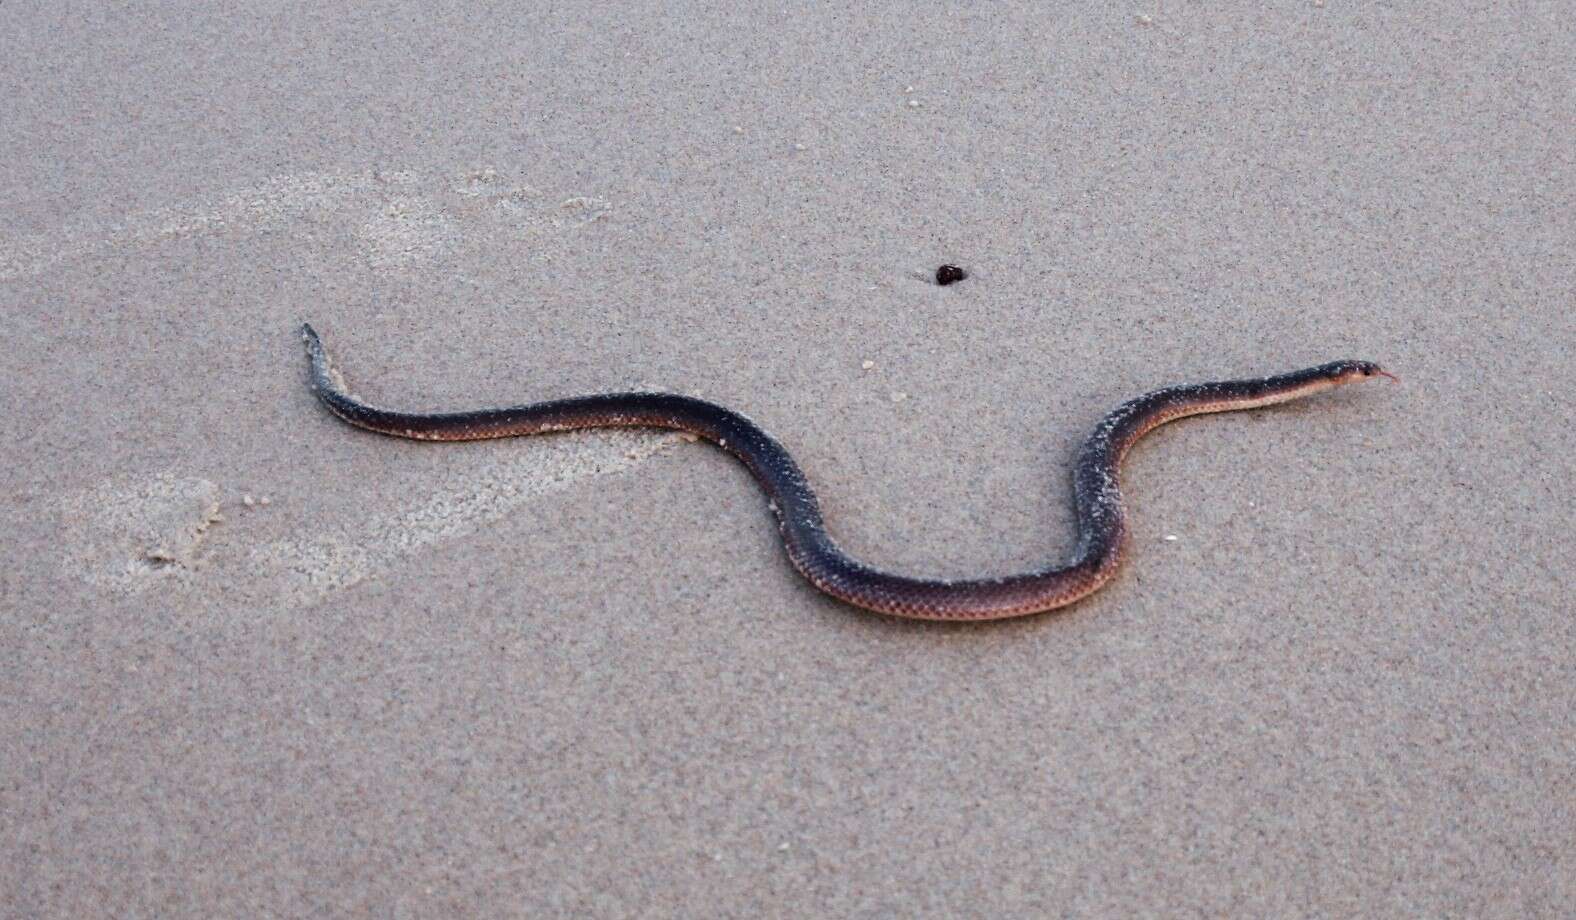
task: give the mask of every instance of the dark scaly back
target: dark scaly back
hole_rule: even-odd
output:
[[[1381,371],[1372,363],[1348,360],[1335,362],[1270,377],[1173,386],[1151,392],[1125,402],[1102,418],[1084,443],[1074,469],[1074,498],[1080,530],[1071,565],[1113,570],[1119,562],[1126,529],[1125,510],[1119,482],[1120,466],[1128,449],[1154,427],[1192,415],[1244,409],[1291,400],[1337,385],[1347,375],[1370,376]]]
[[[1068,604],[1098,589],[1115,571],[1121,558],[1126,526],[1119,480],[1119,466],[1128,448],[1153,427],[1186,415],[1242,409],[1297,398],[1351,379],[1386,373],[1368,362],[1343,361],[1269,378],[1170,387],[1130,400],[1104,417],[1085,442],[1072,475],[1079,526],[1078,539],[1070,562],[1016,575],[968,580],[917,579],[876,570],[844,554],[827,533],[816,496],[800,468],[781,444],[742,414],[702,399],[666,393],[614,393],[548,401],[529,405],[455,413],[407,413],[380,409],[361,402],[348,392],[311,326],[303,326],[314,392],[333,413],[352,425],[394,436],[427,440],[470,440],[597,427],[648,427],[685,431],[711,441],[741,461],[769,496],[792,564],[819,589],[846,602],[896,616],[956,620],[992,619],[1042,611]]]
[[[451,440],[485,439],[596,427],[645,427],[683,431],[707,439],[741,461],[769,496],[791,557],[802,570],[821,554],[838,551],[827,535],[819,504],[806,478],[785,447],[742,413],[697,398],[676,394],[643,392],[602,394],[546,401],[529,405],[453,413],[406,413],[382,409],[363,403],[348,392],[314,329],[304,323],[302,333],[310,363],[312,389],[334,414],[354,426],[393,436],[420,439]]]

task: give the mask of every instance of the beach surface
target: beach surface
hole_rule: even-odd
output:
[[[1565,4],[1160,3],[1142,7],[1025,2],[951,13],[927,4],[864,4],[859,12],[633,4],[596,15],[573,5],[389,3],[353,12],[294,5],[145,4],[83,16],[49,4],[0,9],[0,420],[0,535],[0,916],[432,916],[1562,916],[1576,900],[1576,434],[1568,385],[1576,366],[1576,18]],[[1192,420],[1154,432],[1127,461],[1128,564],[1108,588],[1064,611],[988,626],[913,624],[853,610],[817,593],[786,564],[764,497],[729,456],[667,432],[588,432],[454,446],[397,441],[343,426],[308,392],[299,326],[312,322],[360,396],[408,410],[463,409],[638,387],[699,395],[747,413],[795,452],[845,549],[882,569],[947,578],[1010,574],[1065,557],[1075,534],[1067,475],[1081,439],[1119,401],[1168,383],[1261,376],[1343,358],[1373,359],[1400,376],[1280,407]],[[931,281],[943,262],[971,272],[947,288]]]

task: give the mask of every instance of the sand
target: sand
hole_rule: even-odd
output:
[[[0,334],[0,496],[0,916],[1563,916],[1576,898],[1576,614],[1571,379],[1576,295],[1576,19],[1563,7],[1308,3],[1275,6],[1016,4],[966,12],[887,4],[857,12],[636,6],[602,17],[571,7],[389,5],[365,12],[157,5],[80,16],[45,7],[0,13]],[[1063,555],[1072,539],[1067,467],[1093,422],[1118,401],[1164,383],[1272,373],[1348,356],[1379,361],[1402,377],[1263,412],[1200,419],[1156,432],[1130,460],[1131,563],[1107,590],[1061,613],[983,628],[900,623],[819,596],[788,568],[754,483],[725,455],[669,434],[588,433],[464,446],[397,442],[346,429],[311,400],[297,326],[319,328],[359,393],[390,406],[460,408],[642,386],[706,396],[747,412],[795,450],[845,547],[881,567],[945,577],[1015,572]],[[945,289],[926,280],[944,262],[971,274]]]

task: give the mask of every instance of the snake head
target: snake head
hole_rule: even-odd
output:
[[[1339,384],[1357,382],[1377,376],[1382,376],[1399,383],[1399,378],[1372,362],[1356,360],[1342,360],[1326,366],[1326,370],[1332,380]]]

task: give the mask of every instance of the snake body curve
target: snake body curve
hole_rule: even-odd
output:
[[[1126,451],[1147,432],[1164,423],[1192,415],[1248,409],[1285,402],[1380,375],[1395,378],[1371,362],[1346,360],[1263,378],[1170,386],[1127,401],[1103,417],[1083,445],[1072,472],[1078,535],[1070,560],[1062,565],[1004,577],[957,580],[920,579],[877,570],[845,554],[826,531],[815,492],[785,447],[747,417],[720,405],[678,394],[643,392],[598,394],[511,407],[448,413],[408,413],[373,407],[352,396],[311,325],[301,326],[310,366],[312,390],[330,412],[354,426],[394,437],[434,441],[480,440],[591,428],[638,427],[685,431],[713,443],[742,462],[769,496],[790,563],[816,588],[846,603],[885,614],[915,619],[969,621],[1016,617],[1064,607],[1096,591],[1112,578],[1122,561],[1127,528],[1118,477]]]

